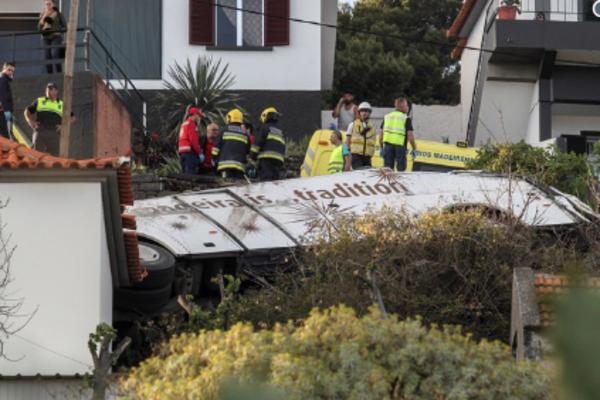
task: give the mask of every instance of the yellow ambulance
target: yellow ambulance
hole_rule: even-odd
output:
[[[431,141],[421,140],[417,140],[417,154],[415,160],[409,155],[407,155],[407,171],[434,171],[438,172],[455,170],[460,169],[466,169],[466,163],[477,156],[477,149],[467,147],[465,143],[447,144]],[[305,177],[323,175],[327,174],[329,159],[334,147],[330,142],[331,130],[317,130],[313,135],[310,141],[301,170],[301,176]],[[372,159],[372,164],[375,168],[383,166],[383,161],[379,154],[379,145],[377,144],[374,155]]]

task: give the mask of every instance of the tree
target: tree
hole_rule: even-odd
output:
[[[168,69],[170,80],[165,82],[165,92],[159,95],[159,103],[166,116],[164,128],[166,132],[171,133],[177,130],[183,119],[188,106],[193,105],[201,108],[210,120],[222,122],[229,108],[235,105],[240,99],[239,95],[230,91],[236,79],[228,70],[228,65],[207,57],[198,57],[194,67],[188,59],[184,65],[176,63]]]
[[[133,370],[123,384],[128,399],[169,399],[192,398],[211,400],[232,398],[241,399],[387,399],[391,400],[410,399],[551,399],[551,371],[540,364],[514,361],[509,347],[497,342],[476,342],[455,327],[427,327],[419,320],[400,321],[396,315],[385,318],[374,308],[361,318],[349,307],[340,306],[321,311],[315,309],[305,321],[292,321],[269,329],[255,330],[248,324],[237,324],[229,330],[204,331],[194,334],[184,334],[173,338],[158,355],[149,359]],[[223,396],[221,390],[252,383],[272,388],[270,397],[263,394],[231,397]]]
[[[328,100],[333,104],[343,90],[352,90],[361,100],[365,99],[378,106],[391,106],[394,97],[407,94],[413,102],[424,104],[457,104],[460,100],[459,82],[460,70],[457,62],[449,57],[455,43],[446,38],[446,31],[456,17],[462,3],[462,0],[359,0],[354,7],[345,6],[339,11],[338,26],[338,35],[333,93]],[[371,32],[375,35],[359,34],[358,32]]]
[[[93,393],[92,400],[104,400],[106,397],[106,393],[109,383],[110,370],[131,342],[131,338],[125,337],[116,347],[114,351],[111,351],[110,345],[117,337],[117,331],[111,326],[105,323],[101,323],[97,327],[95,332],[89,335],[88,348],[91,354],[94,363],[93,380]]]
[[[5,344],[10,337],[24,328],[34,315],[35,311],[30,314],[26,314],[21,311],[25,300],[21,298],[14,298],[11,293],[7,292],[7,286],[12,282],[11,271],[11,260],[16,247],[10,245],[10,237],[3,236],[3,231],[5,227],[0,213],[0,357],[6,357],[5,348]],[[0,201],[0,211],[8,206],[8,201]],[[22,323],[16,321],[22,320]]]

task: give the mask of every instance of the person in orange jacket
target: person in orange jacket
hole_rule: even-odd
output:
[[[198,125],[201,120],[205,116],[201,110],[195,107],[190,107],[187,116],[186,120],[181,126],[179,135],[178,150],[182,170],[184,174],[194,174],[198,173],[198,167],[204,160],[205,155],[201,148],[198,130]]]

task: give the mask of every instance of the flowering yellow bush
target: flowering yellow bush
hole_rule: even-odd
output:
[[[278,324],[271,330],[255,330],[247,324],[238,324],[228,331],[204,331],[198,334],[187,334],[171,339],[159,356],[149,359],[131,372],[122,385],[129,399],[194,399],[213,400],[220,399],[220,390],[233,383],[265,383],[285,393],[280,399],[316,400],[321,399],[486,399],[549,399],[550,372],[539,365],[515,362],[508,347],[497,342],[475,342],[455,328],[447,327],[426,329],[419,320],[400,321],[395,317],[384,318],[373,308],[361,319],[350,308],[339,306],[323,311],[314,310],[302,324]]]

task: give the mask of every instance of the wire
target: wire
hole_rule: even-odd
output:
[[[14,334],[14,336],[32,345],[51,353],[68,360],[89,368],[93,368],[92,365],[88,364],[61,353],[53,350],[33,341],[22,336],[18,334]]]
[[[341,27],[338,25],[316,21],[293,17],[287,17],[249,9],[218,3],[213,0],[198,0],[202,3],[225,9],[251,14],[258,15],[272,19],[276,19],[322,27],[333,29],[337,31],[346,31],[351,33],[369,35],[389,39],[395,39],[403,41],[405,43],[411,43],[415,42],[443,47],[452,49],[457,48],[465,50],[469,50],[491,54],[502,55],[509,57],[525,59],[532,61],[539,61],[538,57],[495,50],[486,49],[478,47],[438,41],[410,38],[405,36],[390,34],[386,34],[346,27]],[[554,61],[563,64],[582,65],[600,67],[599,63],[558,59]],[[529,14],[534,12],[525,12]],[[561,12],[557,14],[565,14]]]

